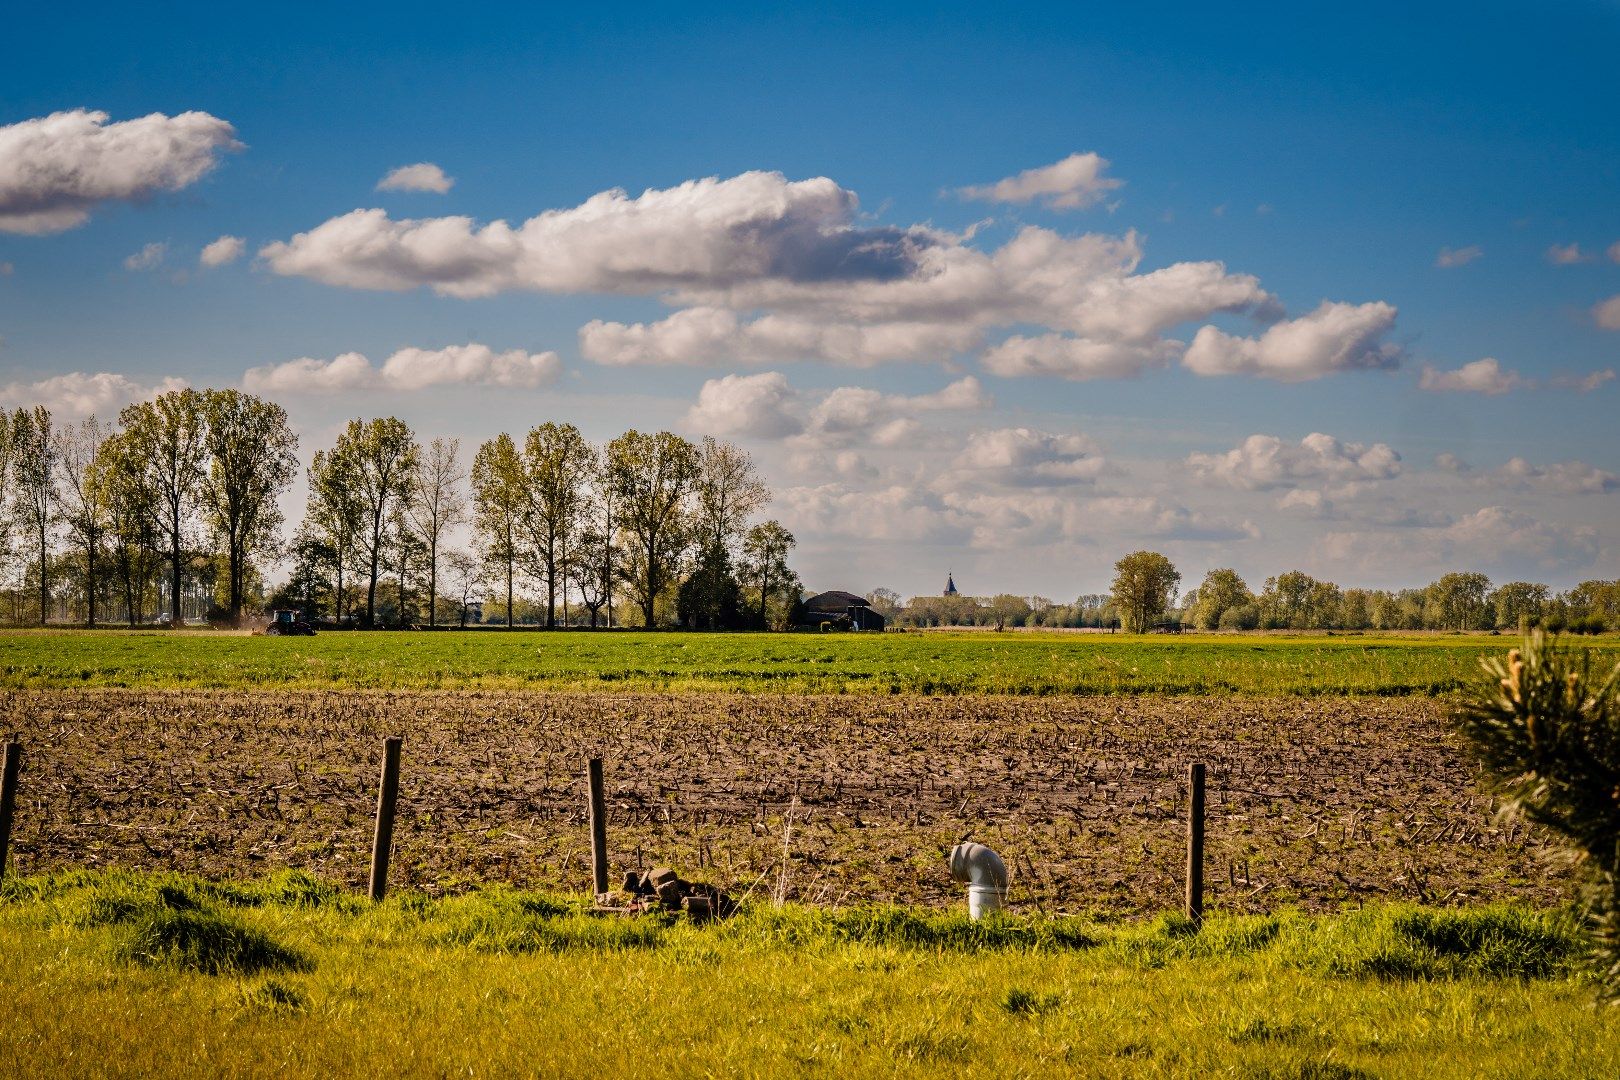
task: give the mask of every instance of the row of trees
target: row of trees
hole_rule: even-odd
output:
[[[48,409],[38,406],[0,416],[0,475],[6,496],[4,556],[23,569],[41,624],[49,618],[53,596],[70,601],[94,627],[110,609],[122,608],[122,621],[138,622],[165,602],[184,596],[187,576],[207,578],[230,617],[239,616],[255,582],[255,559],[275,550],[282,520],[277,501],[296,473],[295,440],[281,406],[237,391],[183,389],[125,408],[110,428],[93,417],[77,424],[57,425]]]
[[[267,602],[372,627],[457,615],[463,620],[489,594],[509,625],[532,603],[521,591],[539,588],[547,627],[568,622],[570,600],[596,624],[781,625],[799,596],[799,581],[787,563],[795,538],[776,521],[756,521],[770,494],[747,454],[728,443],[630,431],[598,448],[570,424],[542,423],[520,442],[505,433],[483,444],[465,469],[457,439],[423,442],[398,418],[355,419],[308,466],[309,502],[295,536],[286,544],[280,503],[299,473],[298,442],[281,405],[239,391],[181,389],[128,406],[111,426],[95,419],[59,426],[43,406],[0,414],[0,483],[5,561],[22,573],[11,591],[13,620],[144,623],[164,611],[178,624],[187,613],[236,624],[245,610]],[[263,577],[273,563],[290,555],[292,574],[278,592],[266,598]],[[627,597],[630,618],[615,620],[615,596]]]
[[[451,595],[464,619],[471,598],[486,592],[508,626],[518,623],[526,588],[538,588],[545,627],[570,624],[570,601],[591,625],[778,626],[798,597],[800,582],[786,563],[795,538],[776,521],[754,521],[771,496],[746,452],[708,437],[697,445],[673,433],[629,431],[602,446],[593,446],[572,424],[544,422],[520,440],[505,432],[483,443],[464,469],[457,440],[437,439],[422,447],[403,421],[381,418],[351,421],[332,449],[313,455],[308,510],[293,545],[295,567],[288,593],[308,610],[349,616],[364,596],[360,619],[366,625],[411,622],[419,605],[434,625],[442,564],[449,564]],[[471,533],[472,551],[442,551],[446,536],[463,526]],[[378,594],[391,583],[396,596],[390,612]],[[615,618],[617,595],[628,599],[628,618]]]
[[[1451,572],[1425,587],[1393,591],[1345,588],[1295,570],[1269,578],[1256,593],[1233,568],[1211,569],[1197,587],[1177,599],[1182,576],[1163,554],[1145,551],[1128,554],[1116,564],[1116,577],[1110,593],[1084,595],[1065,605],[1037,596],[998,595],[991,597],[915,597],[902,604],[897,594],[881,588],[867,598],[895,624],[917,626],[1121,627],[1135,631],[1161,625],[1209,630],[1293,629],[1302,630],[1467,630],[1516,629],[1522,622],[1551,629],[1591,632],[1620,628],[1620,581],[1592,580],[1558,594],[1543,584],[1519,581],[1494,586],[1483,573]]]

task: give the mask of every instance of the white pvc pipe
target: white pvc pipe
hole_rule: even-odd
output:
[[[967,883],[968,902],[970,918],[977,920],[987,913],[1000,910],[1005,902],[1008,883],[1006,866],[998,854],[988,847],[978,843],[961,843],[954,847],[949,856],[949,868],[953,880]]]

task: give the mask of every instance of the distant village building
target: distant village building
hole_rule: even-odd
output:
[[[886,619],[871,607],[870,603],[863,597],[842,590],[833,590],[810,597],[803,602],[800,625],[817,626],[826,623],[853,630],[884,630]]]
[[[955,597],[959,595],[952,573],[948,570],[947,583],[943,593],[944,598]]]

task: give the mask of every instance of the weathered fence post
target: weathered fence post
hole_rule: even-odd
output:
[[[1201,926],[1203,917],[1204,821],[1205,787],[1205,763],[1194,763],[1189,766],[1189,816],[1187,826],[1187,857],[1185,915],[1193,924]]]
[[[9,741],[4,745],[3,763],[0,767],[0,876],[4,875],[7,859],[17,785],[22,753],[20,742]]]
[[[386,893],[388,868],[392,840],[398,785],[400,754],[402,739],[396,736],[385,738],[383,763],[381,772],[369,886],[369,894],[373,901],[381,901]]]
[[[602,758],[589,758],[587,771],[589,794],[589,814],[590,818],[594,891],[599,895],[608,891],[608,864],[606,836],[605,806]]]

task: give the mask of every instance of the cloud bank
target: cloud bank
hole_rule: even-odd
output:
[[[486,345],[473,343],[434,350],[407,347],[394,353],[380,366],[374,366],[366,356],[357,352],[344,353],[330,360],[304,358],[248,369],[242,383],[250,392],[303,395],[364,390],[416,391],[437,386],[480,386],[528,389],[543,387],[553,382],[561,371],[561,360],[555,352],[529,353],[523,350],[496,352]]]
[[[242,148],[230,123],[203,112],[187,112],[171,117],[159,113],[111,124],[108,113],[77,109],[0,127],[0,232],[40,235],[61,232],[84,224],[98,205],[110,201],[137,201],[165,191],[178,191],[198,181],[216,167],[221,153]]]

